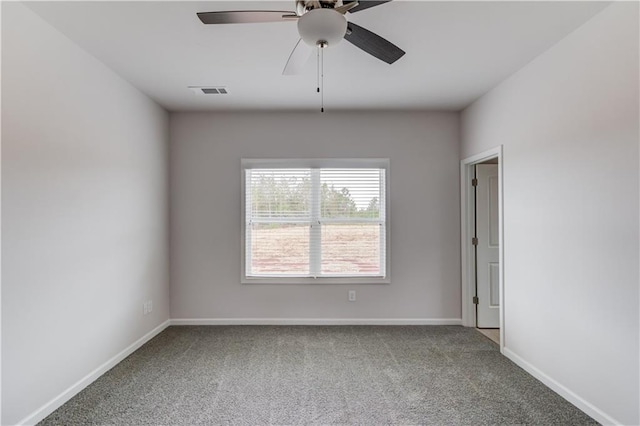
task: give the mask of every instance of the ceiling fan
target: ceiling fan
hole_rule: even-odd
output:
[[[359,0],[355,1],[341,0],[296,0],[296,6],[295,11],[276,11],[266,10],[256,11],[252,10],[236,11],[202,12],[196,14],[204,24],[260,23],[264,22],[297,21],[300,38],[291,53],[282,74],[299,74],[316,46],[319,50],[335,45],[344,38],[357,47],[377,58],[387,63],[392,64],[405,54],[403,50],[376,34],[347,20],[345,16],[346,12],[353,13],[386,3],[392,0]]]

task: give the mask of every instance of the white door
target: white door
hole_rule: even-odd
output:
[[[499,328],[499,252],[498,211],[498,164],[478,164],[476,168],[477,185],[476,190],[476,216],[477,260],[476,264],[477,272],[477,328]]]

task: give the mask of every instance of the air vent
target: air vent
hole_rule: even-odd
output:
[[[200,95],[224,95],[228,94],[228,89],[225,87],[211,87],[193,86],[189,86],[189,89]]]
[[[201,89],[204,94],[227,94],[227,92],[225,88],[203,88]]]

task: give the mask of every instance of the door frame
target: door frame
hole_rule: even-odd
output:
[[[505,344],[504,263],[503,188],[503,147],[500,145],[493,148],[464,159],[460,163],[461,221],[461,243],[462,325],[468,327],[476,327],[476,317],[473,299],[476,290],[475,273],[475,263],[474,248],[471,242],[473,235],[475,215],[472,180],[475,165],[494,158],[498,158],[498,209],[499,253],[499,298],[500,304],[499,308],[500,330],[500,351],[503,351]]]

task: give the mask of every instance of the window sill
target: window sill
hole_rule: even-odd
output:
[[[390,284],[391,281],[389,277],[384,278],[380,277],[323,277],[319,278],[297,277],[242,277],[241,284],[258,285],[266,284],[269,285],[371,285]]]

